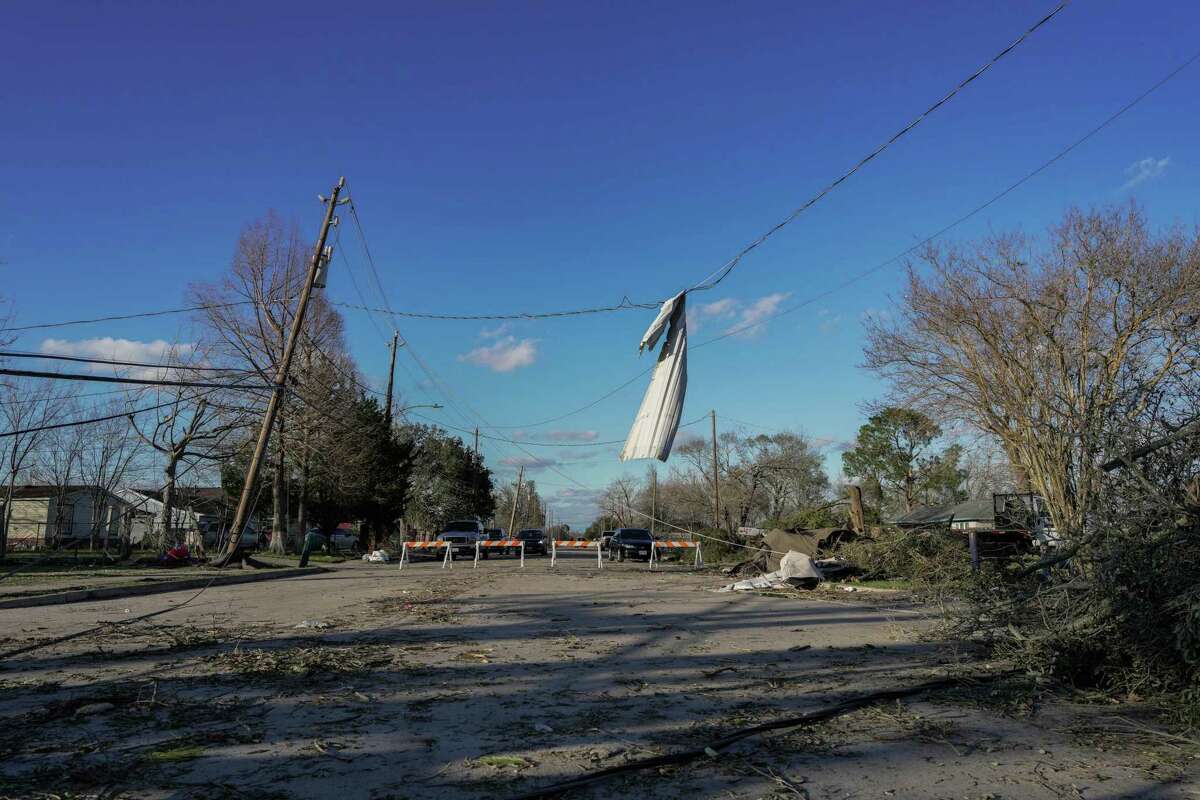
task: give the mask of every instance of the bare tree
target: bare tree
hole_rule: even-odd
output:
[[[58,546],[66,534],[71,532],[74,517],[68,518],[68,512],[74,508],[68,503],[75,480],[79,480],[84,442],[88,435],[86,426],[72,426],[49,431],[38,452],[32,471],[36,481],[52,488],[53,518],[50,523],[45,539],[46,547]],[[76,405],[70,405],[63,413],[63,417],[79,417],[81,413]]]
[[[204,308],[201,319],[212,356],[228,365],[249,370],[265,380],[272,380],[281,357],[310,254],[294,224],[286,224],[274,213],[242,230],[229,271],[217,283],[192,286],[192,300]],[[342,318],[319,293],[311,299],[292,372],[293,382],[281,408],[271,442],[273,525],[272,549],[282,553],[288,524],[286,509],[291,463],[299,464],[301,490],[300,517],[304,517],[316,414],[337,417],[339,407],[330,405],[331,394],[346,408],[346,392],[328,392],[329,387],[358,379],[345,350]],[[343,370],[343,376],[333,380],[331,370]],[[289,454],[298,450],[298,458]]]
[[[111,512],[110,500],[115,490],[121,486],[136,459],[143,454],[139,437],[126,419],[118,417],[91,425],[82,451],[81,470],[82,481],[92,492],[92,527],[89,545],[94,549],[102,541],[106,551],[115,518]],[[116,401],[97,410],[106,411],[105,416],[121,413],[125,404],[121,401]],[[123,549],[128,549],[127,524],[118,527]]]
[[[1017,234],[992,237],[969,247],[930,247],[924,255],[927,275],[911,267],[898,320],[870,322],[866,364],[892,380],[897,397],[942,420],[958,420],[997,438],[1013,465],[1045,499],[1057,527],[1068,535],[1078,535],[1099,488],[1102,462],[1112,443],[1135,429],[1173,381],[1194,379],[1197,362],[1195,324],[1200,315],[1200,240],[1178,229],[1155,234],[1136,207],[1088,213],[1071,211],[1043,242]]]
[[[50,434],[46,427],[61,421],[69,405],[60,385],[51,380],[19,378],[0,383],[0,419],[4,426],[0,440],[0,454],[5,475],[5,493],[2,526],[0,530],[0,561],[6,557],[14,494],[17,482],[29,471],[35,453]]]

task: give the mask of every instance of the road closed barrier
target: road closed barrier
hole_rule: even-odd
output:
[[[424,542],[404,542],[402,546],[398,569],[403,569],[404,564],[411,561],[409,554],[409,550],[420,550],[444,548],[446,552],[442,562],[442,568],[452,567],[453,557],[453,548],[449,542],[441,541],[426,541]]]
[[[599,540],[557,540],[551,539],[551,558],[550,567],[556,566],[557,549],[580,549],[595,548],[597,557],[597,568],[603,568],[603,560]]]
[[[656,561],[659,560],[657,554],[658,550],[686,550],[691,549],[695,550],[695,554],[693,566],[698,567],[703,566],[703,561],[700,543],[698,542],[682,540],[656,540],[652,543],[649,564],[649,568],[652,570]]]
[[[520,555],[520,567],[525,567],[525,541],[516,539],[510,539],[506,540],[477,540],[476,544],[473,568],[477,568],[479,562],[482,549],[507,549],[519,547]]]

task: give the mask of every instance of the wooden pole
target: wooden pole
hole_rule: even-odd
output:
[[[720,513],[719,482],[717,436],[716,417],[715,410],[711,410],[712,442],[712,462],[714,489],[714,528],[721,528]]]
[[[345,181],[342,177],[334,187],[328,200],[324,220],[310,262],[308,271],[291,328],[274,381],[273,388],[246,475],[242,492],[230,531],[230,538],[224,555],[215,563],[219,566],[224,566],[232,559],[240,547],[243,529],[247,522],[274,423],[281,405],[289,369],[304,321],[309,302],[319,271],[323,265],[325,246],[328,233],[333,224],[335,210]]]
[[[523,480],[523,465],[519,469],[518,479],[514,496],[510,517],[510,524],[508,534],[510,536],[514,535],[514,529],[519,501]]]
[[[392,423],[393,390],[394,378],[394,374],[398,337],[398,332],[394,332],[392,338],[390,360],[389,377],[387,385],[385,407],[385,416],[390,430]]]
[[[655,468],[651,467],[652,489],[652,502],[651,525],[651,533],[653,537],[656,532],[657,508],[657,472]]]

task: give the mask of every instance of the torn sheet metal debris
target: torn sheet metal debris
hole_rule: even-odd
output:
[[[642,337],[639,351],[654,347],[664,330],[668,329],[653,375],[619,458],[623,461],[634,459],[652,458],[667,461],[680,423],[687,382],[687,344],[685,303],[686,291],[663,303],[658,315]]]
[[[717,591],[724,592],[779,588],[786,585],[813,589],[823,578],[821,571],[817,568],[810,556],[796,551],[789,551],[780,559],[780,570],[730,584]]]

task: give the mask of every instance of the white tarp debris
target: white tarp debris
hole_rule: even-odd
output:
[[[788,584],[800,586],[809,584],[814,585],[824,578],[809,556],[795,551],[790,551],[783,556],[779,570],[771,573],[729,584],[717,591],[726,592],[776,588]]]
[[[687,382],[687,343],[685,301],[686,292],[682,292],[663,304],[656,318],[642,338],[638,352],[654,347],[665,329],[669,328],[652,377],[620,457],[622,461],[654,457],[665,462],[669,455],[680,423]]]
[[[375,550],[370,553],[362,555],[362,560],[371,563],[385,563],[390,562],[390,556],[388,552],[384,550]]]

